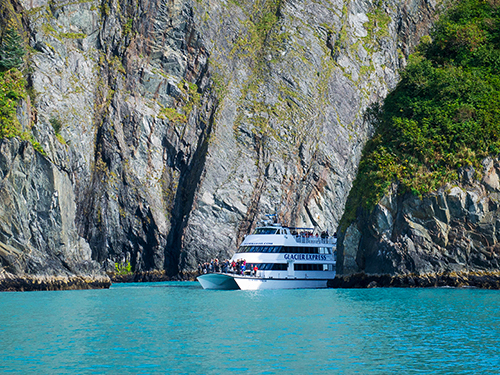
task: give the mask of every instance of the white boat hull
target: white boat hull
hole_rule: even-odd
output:
[[[310,288],[314,289],[319,288],[327,288],[327,279],[281,279],[250,277],[235,277],[235,280],[241,290],[247,290],[276,289],[299,289]]]
[[[197,279],[204,289],[229,290],[233,289],[250,290],[273,289],[292,289],[315,288],[326,288],[327,286],[328,279],[306,279],[286,278],[282,279],[270,278],[264,278],[248,276],[243,276],[215,273],[200,275]]]
[[[216,273],[212,273],[208,274],[204,274],[196,278],[200,283],[204,289],[230,290],[235,289],[239,289],[238,285],[235,281],[233,276],[231,275]]]

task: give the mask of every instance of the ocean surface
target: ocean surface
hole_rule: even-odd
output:
[[[205,291],[195,282],[163,283],[115,284],[108,290],[8,293],[0,293],[0,373],[43,374],[280,374],[487,374],[500,373],[500,291],[468,289],[352,289],[240,291]]]

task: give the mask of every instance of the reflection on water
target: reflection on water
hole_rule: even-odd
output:
[[[406,289],[217,291],[203,290],[196,282],[168,282],[170,283],[116,284],[109,290],[19,293],[0,293],[0,350],[2,354],[0,372],[33,373],[227,373],[354,373],[489,373],[497,371],[499,339],[500,295],[497,291],[465,289]]]

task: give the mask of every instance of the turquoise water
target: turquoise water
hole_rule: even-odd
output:
[[[16,293],[0,293],[0,373],[79,374],[91,373],[170,374],[217,374],[221,373],[250,374],[351,374],[355,373],[366,374],[433,374],[498,373],[500,361],[500,292],[469,289],[407,289],[210,291],[201,289],[197,283],[146,283],[142,284],[114,284],[110,290]]]

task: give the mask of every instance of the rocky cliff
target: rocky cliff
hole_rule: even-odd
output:
[[[383,285],[406,286],[429,286],[444,285],[500,288],[499,181],[498,140],[500,96],[500,64],[491,56],[500,56],[500,42],[497,25],[500,21],[500,3],[493,1],[462,0],[451,4],[435,23],[429,39],[425,38],[402,73],[397,88],[388,95],[379,111],[374,108],[372,119],[376,132],[366,145],[340,227],[338,277],[332,286],[370,286]],[[463,37],[473,29],[476,37]]]
[[[472,167],[461,169],[460,180],[449,184],[421,199],[413,194],[398,194],[398,186],[394,185],[370,214],[360,214],[357,220],[341,233],[338,263],[339,278],[331,285],[344,286],[474,286],[500,289],[500,177],[500,165],[498,159],[486,158],[483,163],[483,170],[476,173]]]
[[[9,141],[0,141],[0,201],[0,217],[3,219],[0,224],[0,290],[13,290],[80,289],[109,287],[110,279],[102,273],[99,266],[91,257],[91,251],[87,242],[78,234],[75,222],[76,205],[71,181],[66,172],[58,168],[34,149],[28,142],[22,142],[15,138]]]
[[[1,267],[15,274],[79,273],[80,264],[96,262],[107,271],[114,271],[116,264],[130,264],[137,274],[155,271],[172,278],[194,269],[199,261],[230,255],[244,235],[249,232],[263,213],[276,211],[287,225],[316,225],[320,230],[337,228],[363,147],[373,130],[364,117],[365,107],[383,98],[398,82],[398,72],[420,37],[429,31],[436,5],[433,0],[337,1],[260,0],[256,1],[114,0],[11,0],[2,17],[7,18],[13,8],[29,45],[25,71],[31,97],[21,103],[18,119],[42,146],[44,155],[33,150],[28,142],[2,140],[2,192],[13,204],[2,203],[0,219]],[[15,265],[20,258],[25,259],[20,270]],[[38,268],[31,265],[38,258]]]

